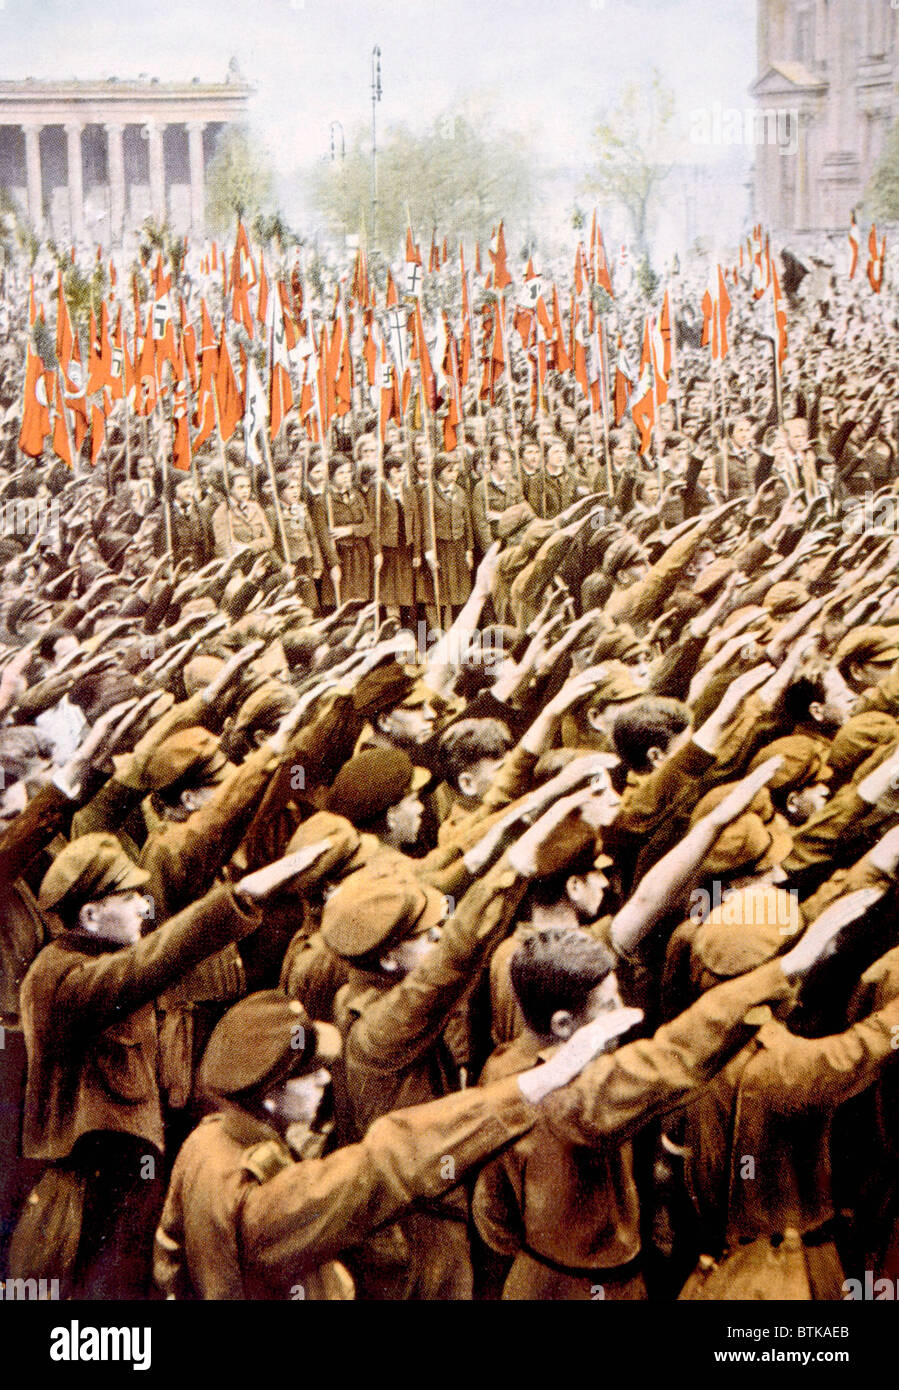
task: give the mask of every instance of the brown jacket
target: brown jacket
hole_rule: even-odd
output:
[[[571,1085],[547,1098],[542,1119],[526,1136],[480,1174],[475,1192],[473,1213],[481,1235],[493,1249],[511,1254],[528,1250],[559,1265],[580,1270],[610,1270],[632,1261],[640,1251],[639,1203],[633,1176],[631,1137],[651,1119],[681,1106],[710,1079],[746,1037],[745,1013],[758,1004],[791,997],[791,987],[776,961],[713,989],[683,1014],[648,1038],[629,1043],[591,1063]],[[535,1057],[524,1044],[516,1043],[494,1057],[485,1074],[488,1079],[524,1069]],[[530,1296],[539,1297],[544,1283],[555,1285],[556,1272],[529,1259]]]
[[[875,1082],[895,1053],[893,1043],[899,1024],[899,997],[840,1034],[819,1038],[795,1037],[778,1021],[769,1022],[724,1068],[701,1097],[686,1112],[687,1181],[709,1241],[733,1246],[741,1240],[781,1233],[792,1226],[802,1234],[816,1229],[834,1217],[830,1161],[830,1128],[834,1110]],[[755,1161],[751,1180],[742,1169],[747,1155]]]
[[[362,1141],[325,1157],[295,1161],[275,1131],[239,1111],[214,1115],[192,1133],[178,1154],[156,1240],[155,1279],[162,1292],[174,1298],[235,1299],[293,1299],[341,1296],[336,1271],[322,1268],[409,1208],[418,1199],[439,1199],[471,1168],[528,1131],[538,1115],[511,1080],[481,1091],[470,1091],[378,1119]]]
[[[68,932],[41,950],[22,986],[22,1020],[29,1060],[22,1147],[25,1156],[53,1161],[65,1158],[81,1136],[96,1131],[118,1131],[139,1137],[163,1151],[163,1135],[157,1079],[157,1026],[153,999],[200,960],[258,929],[262,915],[241,905],[228,887],[220,886],[134,945],[116,949],[79,931]]]

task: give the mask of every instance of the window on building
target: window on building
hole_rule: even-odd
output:
[[[804,65],[811,67],[814,62],[814,16],[810,7],[803,7],[798,11],[796,19],[796,60]]]

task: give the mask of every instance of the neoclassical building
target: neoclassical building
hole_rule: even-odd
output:
[[[755,201],[757,218],[780,231],[834,231],[848,227],[851,210],[862,198],[891,124],[899,113],[899,14],[889,0],[757,0],[758,77],[751,90],[757,102],[755,165]],[[791,139],[790,120],[799,122]]]
[[[233,66],[223,83],[165,83],[157,80],[51,81],[0,81],[0,185],[10,190],[36,229],[59,239],[118,245],[126,229],[136,227],[148,216],[168,221],[176,231],[203,234],[206,166],[224,126],[245,120],[251,88]]]

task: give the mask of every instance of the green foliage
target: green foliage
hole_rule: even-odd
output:
[[[647,236],[661,187],[671,170],[666,151],[674,107],[674,94],[663,84],[660,74],[655,69],[651,80],[645,84],[630,83],[624,89],[616,107],[604,114],[595,127],[593,137],[594,169],[587,182],[586,191],[597,195],[603,203],[616,205],[624,209],[630,218],[638,252],[648,256]]]
[[[576,231],[581,231],[585,227],[586,221],[585,214],[578,204],[572,209],[571,220],[571,226]]]
[[[250,230],[255,241],[264,246],[274,243],[278,254],[282,255],[292,245],[299,244],[299,240],[287,225],[279,210],[269,215],[259,212],[253,219]]]
[[[881,156],[873,172],[866,194],[866,209],[875,218],[891,221],[899,219],[899,120],[891,128],[886,138]]]
[[[476,124],[463,115],[447,114],[419,134],[402,125],[388,129],[378,150],[377,246],[392,249],[403,242],[408,217],[418,232],[419,239],[427,244],[432,228],[452,240],[486,238],[501,218],[505,218],[508,242],[509,224],[526,219],[532,196],[531,160],[520,136],[491,132],[485,120]],[[316,166],[310,177],[310,198],[334,235],[363,234],[371,244],[371,160],[370,133],[361,127],[348,145],[345,158]]]
[[[231,126],[224,131],[207,170],[206,218],[211,229],[218,234],[232,233],[237,218],[252,220],[259,215],[267,213],[272,200],[273,176],[268,150],[256,141],[245,126]]]
[[[16,200],[5,186],[0,186],[0,258],[9,259],[17,246],[25,255],[30,266],[33,266],[39,252],[41,243],[32,226],[24,216]]]
[[[593,287],[592,295],[594,308],[597,313],[602,317],[608,314],[614,307],[614,301],[605,288],[597,285]]]
[[[651,300],[659,283],[659,278],[652,269],[648,256],[644,255],[639,262],[636,273],[636,278],[640,291],[647,300]]]

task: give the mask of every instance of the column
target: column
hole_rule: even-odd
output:
[[[107,138],[107,162],[110,193],[110,212],[111,216],[110,237],[114,243],[120,242],[123,234],[126,192],[125,185],[123,144],[124,126],[116,123],[110,123],[105,126]]]
[[[34,228],[39,236],[43,230],[43,201],[40,153],[40,125],[25,125],[23,129],[25,144],[26,172],[29,217]]]
[[[75,242],[82,240],[84,236],[83,177],[81,136],[82,132],[82,124],[72,123],[65,126],[67,141],[67,159],[71,233]]]
[[[192,233],[195,237],[204,235],[205,211],[205,167],[203,145],[203,135],[205,123],[195,121],[187,124],[189,152],[189,161],[191,196],[191,225]]]
[[[153,217],[159,223],[164,222],[166,217],[165,174],[162,126],[155,122],[147,124],[151,205]]]

